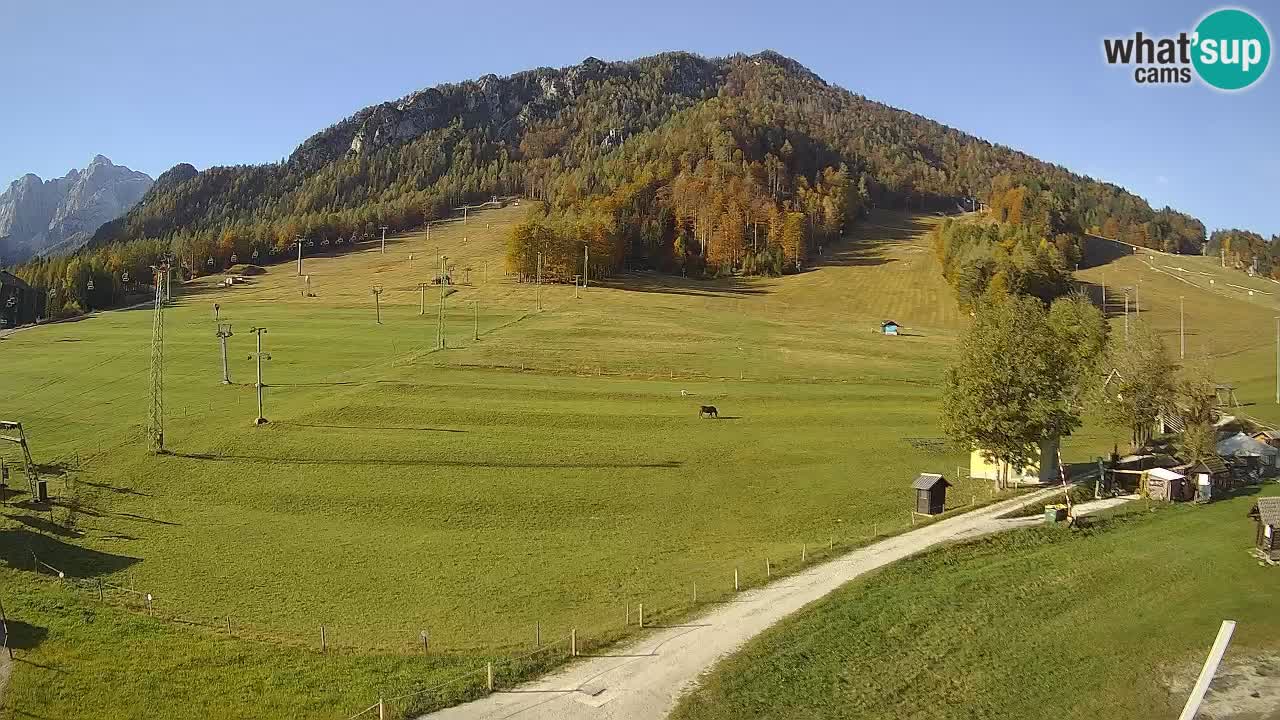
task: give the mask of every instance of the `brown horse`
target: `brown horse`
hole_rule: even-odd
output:
[[[700,406],[699,417],[703,417],[718,418],[718,411],[716,407],[712,405],[704,405]]]

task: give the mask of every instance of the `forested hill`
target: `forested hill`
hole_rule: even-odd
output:
[[[283,254],[299,235],[319,241],[369,232],[382,224],[399,231],[448,214],[460,204],[513,194],[542,199],[549,215],[524,231],[535,239],[604,245],[593,257],[593,275],[625,264],[700,270],[801,260],[868,205],[951,210],[970,198],[993,199],[1028,221],[1063,231],[1101,231],[1166,250],[1199,251],[1204,226],[1175,212],[1157,213],[1133,194],[828,84],[793,60],[766,52],[712,59],[674,52],[623,63],[588,59],[580,65],[444,85],[368,108],[310,137],[282,163],[213,168],[197,173],[183,165],[164,175],[130,214],[100,229],[76,273],[60,267],[22,269],[37,284],[54,286],[74,274],[106,274],[134,265],[141,275],[149,254],[171,249],[180,258],[213,258],[219,268],[234,254]],[[520,265],[518,241],[513,243],[513,264]],[[67,286],[66,301],[83,292]]]

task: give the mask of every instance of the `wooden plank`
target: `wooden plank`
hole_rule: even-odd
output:
[[[1180,716],[1178,720],[1193,720],[1197,714],[1204,697],[1212,681],[1232,636],[1236,623],[1230,620],[1224,620],[1206,661]]]

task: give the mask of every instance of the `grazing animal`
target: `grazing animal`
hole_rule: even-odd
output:
[[[703,417],[718,418],[718,411],[716,407],[712,405],[704,405],[700,406],[699,417]]]

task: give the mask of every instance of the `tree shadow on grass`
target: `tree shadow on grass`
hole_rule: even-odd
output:
[[[75,538],[82,537],[83,534],[69,528],[64,527],[42,517],[29,515],[5,515],[6,518],[20,523],[40,532],[61,537]]]
[[[352,425],[324,424],[315,424],[284,422],[275,422],[279,426],[288,426],[304,428],[332,429],[368,430],[407,431],[458,433],[465,433],[467,430],[445,428],[425,427],[392,426]]]
[[[818,267],[842,267],[875,266],[897,262],[898,258],[888,257],[886,250],[899,244],[901,239],[882,237],[881,238],[851,239],[841,241],[838,245],[831,246],[814,265]]]
[[[594,286],[627,291],[712,298],[732,298],[768,294],[769,291],[750,279],[737,277],[707,280],[696,280],[672,275],[656,274],[624,273],[596,282]]]
[[[239,462],[277,464],[355,466],[414,467],[488,468],[505,469],[668,469],[682,467],[682,461],[664,461],[648,463],[570,462],[477,462],[444,460],[427,458],[415,459],[295,457],[266,455],[190,453],[173,453],[174,457],[197,460],[219,462]]]
[[[135,490],[130,488],[114,486],[106,483],[102,483],[79,479],[78,478],[77,483],[104,490],[117,494],[125,494],[143,497],[152,497],[152,494]]]
[[[48,636],[47,628],[30,624],[24,621],[7,618],[4,627],[0,628],[0,646],[6,646],[15,650],[31,650],[39,646]]]
[[[19,570],[33,570],[37,560],[64,572],[70,577],[85,578],[115,573],[128,568],[139,562],[139,558],[106,553],[74,545],[42,533],[19,528],[0,530],[0,559],[9,567]]]
[[[1082,247],[1082,255],[1079,265],[1080,269],[1086,269],[1108,264],[1121,258],[1135,254],[1134,248],[1119,242],[1092,235],[1086,235]]]

